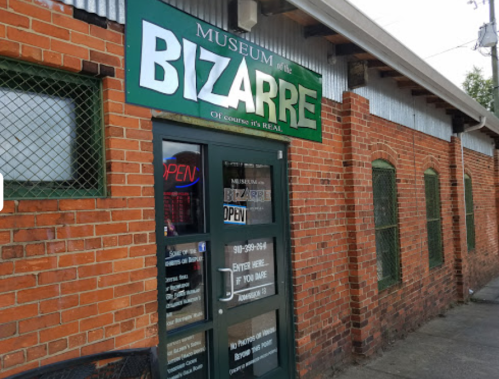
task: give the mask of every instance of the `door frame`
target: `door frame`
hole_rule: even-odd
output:
[[[285,291],[283,295],[287,304],[284,318],[288,320],[285,328],[288,340],[290,341],[287,352],[288,358],[287,362],[290,379],[294,379],[296,375],[296,368],[294,314],[293,290],[290,229],[288,167],[288,145],[284,142],[239,134],[229,133],[197,127],[172,121],[153,119],[154,193],[156,232],[158,297],[158,356],[160,379],[167,379],[167,347],[166,308],[166,297],[159,291],[160,283],[165,283],[164,256],[165,246],[163,232],[164,228],[163,211],[163,197],[158,184],[163,180],[162,167],[162,139],[173,139],[181,142],[205,144],[210,143],[229,147],[242,148],[274,152],[282,151],[283,168],[281,180],[284,191],[282,205],[284,260],[286,266],[283,271],[287,275],[288,283],[284,285]],[[208,315],[208,323],[214,321],[210,318],[215,299],[210,296],[208,291],[207,301]],[[216,356],[208,361],[210,377],[214,377]],[[212,283],[210,270],[206,270],[206,281]],[[213,339],[208,340],[207,349],[213,350]],[[205,201],[209,200],[208,185],[205,187]],[[205,222],[209,221],[209,213],[205,212]],[[204,161],[205,169],[208,165],[208,160]],[[207,181],[210,175],[206,175]]]

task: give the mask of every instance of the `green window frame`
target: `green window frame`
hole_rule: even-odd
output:
[[[374,213],[377,265],[378,287],[381,290],[386,288],[399,282],[400,276],[399,239],[397,201],[396,173],[395,168],[390,164],[383,160],[375,160],[372,164]]]
[[[102,87],[102,83],[100,79],[6,58],[0,58],[0,171],[4,177],[4,196],[6,200],[52,198],[87,198],[102,197],[106,196]]]
[[[430,268],[436,267],[443,264],[443,249],[442,242],[441,219],[440,199],[439,182],[439,176],[437,172],[431,168],[424,171],[425,192],[426,210],[427,232],[428,243],[429,263]]]
[[[472,181],[471,177],[465,173],[464,177],[465,191],[466,217],[467,243],[468,251],[475,249],[476,240],[475,235],[474,210],[473,198]]]

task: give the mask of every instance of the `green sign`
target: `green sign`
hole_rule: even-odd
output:
[[[322,80],[321,76],[274,53],[195,18],[158,0],[136,1],[128,0],[126,11],[127,18],[126,31],[126,102],[155,109],[178,113],[224,123],[248,127],[315,141],[321,142],[321,116]]]

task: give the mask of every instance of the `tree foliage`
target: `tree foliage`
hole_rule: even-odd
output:
[[[479,103],[488,110],[493,112],[494,108],[493,99],[494,99],[493,92],[493,87],[494,87],[492,78],[485,79],[481,69],[474,66],[472,71],[466,73],[466,77],[462,85],[465,92]]]

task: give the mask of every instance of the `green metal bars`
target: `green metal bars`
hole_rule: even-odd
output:
[[[375,231],[377,262],[378,288],[381,290],[394,284],[399,281],[399,254],[397,204],[395,173],[395,168],[385,161],[379,160],[373,161],[373,188]]]
[[[474,213],[472,183],[471,178],[466,174],[464,175],[465,189],[466,216],[467,240],[467,245],[469,251],[475,248],[475,236]]]
[[[439,181],[438,174],[433,169],[429,169],[424,172],[426,207],[427,228],[428,242],[429,262],[430,268],[441,265],[443,261],[441,223]]]
[[[76,198],[105,196],[104,139],[102,109],[102,95],[101,80],[8,59],[0,58],[0,171],[4,176],[4,194],[6,199]]]

